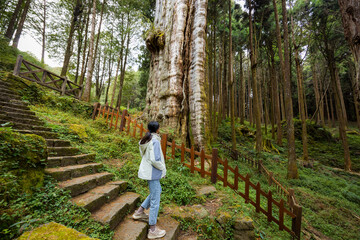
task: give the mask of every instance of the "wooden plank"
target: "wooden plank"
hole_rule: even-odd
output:
[[[32,70],[27,72],[23,72],[20,74],[25,75],[36,73],[43,72],[43,70],[39,69],[35,70]]]
[[[19,76],[20,71],[22,62],[23,61],[23,57],[22,55],[18,55],[17,58],[14,68],[13,74],[17,76]]]
[[[108,120],[110,112],[110,108],[108,106],[107,111],[106,123],[108,123]]]

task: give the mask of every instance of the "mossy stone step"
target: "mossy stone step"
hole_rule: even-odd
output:
[[[19,112],[4,111],[1,109],[0,108],[0,113],[2,114],[6,114],[7,116],[16,118],[21,119],[25,120],[23,121],[31,120],[40,121],[40,120],[36,115],[30,114],[26,114]]]
[[[46,167],[45,172],[49,174],[57,180],[60,181],[65,181],[70,179],[84,176],[89,174],[93,174],[99,172],[99,170],[103,165],[99,163],[87,163],[89,164],[77,165],[73,165],[64,167],[52,168],[47,168]]]
[[[121,193],[125,191],[127,187],[127,182],[125,181],[117,181],[115,182],[110,182],[104,185],[100,186],[97,187],[83,194],[79,195],[72,199],[72,202],[79,206],[83,207],[92,212],[98,209],[103,205],[106,203],[111,201]]]
[[[18,101],[9,101],[11,102],[5,101],[1,101],[0,99],[0,106],[2,107],[6,107],[15,109],[20,110],[30,110],[30,109],[24,102]]]
[[[75,155],[79,153],[79,149],[78,149],[74,147],[48,147],[48,151],[50,156],[68,156]]]
[[[0,104],[0,111],[7,112],[18,113],[20,114],[31,115],[35,116],[35,113],[29,110],[27,110],[20,108],[13,107],[4,105],[5,106],[1,106]]]
[[[17,93],[5,86],[0,86],[0,93],[3,94],[1,93],[11,94],[19,96]]]
[[[13,129],[22,130],[29,130],[46,131],[51,131],[52,129],[50,128],[39,126],[27,124],[25,124],[13,122],[8,121],[4,120],[0,120],[0,124],[2,124],[10,122]]]
[[[7,93],[2,92],[0,95],[0,99],[7,101],[9,100],[16,99],[14,100],[19,100],[22,98],[18,95]]]
[[[70,141],[58,139],[46,139],[47,145],[49,147],[69,147],[71,146]]]
[[[0,86],[8,87],[12,87],[12,84],[9,82],[4,81],[0,80]]]
[[[66,166],[70,165],[83,164],[91,162],[95,160],[95,154],[82,154],[80,155],[68,156],[52,157],[48,157],[47,162],[47,167],[51,168],[52,167],[59,167]]]
[[[58,136],[58,134],[53,132],[47,131],[30,130],[17,130],[17,132],[24,134],[33,134],[46,138],[44,139],[48,138],[50,139],[53,138],[57,138]]]
[[[101,222],[103,224],[109,224],[110,228],[113,229],[121,222],[129,211],[133,211],[135,208],[140,199],[140,195],[136,193],[130,192],[126,192],[109,203],[104,205],[92,214],[92,218],[97,221]]]
[[[76,178],[58,183],[58,187],[68,190],[70,190],[70,195],[73,197],[88,191],[96,187],[104,184],[108,182],[113,178],[113,174],[106,172],[101,172],[103,173],[98,173],[81,177]]]
[[[23,124],[27,124],[39,126],[44,126],[44,122],[40,121],[41,120],[25,119],[21,118],[7,115],[7,114],[0,113],[0,120],[4,120],[5,121],[19,123]]]

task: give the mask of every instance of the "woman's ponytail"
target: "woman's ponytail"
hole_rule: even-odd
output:
[[[152,137],[151,133],[156,133],[160,126],[158,122],[154,121],[150,121],[152,122],[149,122],[148,127],[148,131],[142,139],[141,138],[140,144],[144,144],[148,142],[152,139]]]

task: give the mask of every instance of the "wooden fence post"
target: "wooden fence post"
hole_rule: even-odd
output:
[[[119,108],[117,108],[116,118],[115,125],[115,131],[117,128],[119,116]]]
[[[292,219],[292,230],[297,238],[298,239],[300,239],[301,231],[302,213],[302,207],[295,204],[293,207],[293,212],[296,217]]]
[[[205,175],[205,154],[204,149],[202,149],[200,154],[201,164],[201,177],[203,177],[204,179]]]
[[[256,186],[256,212],[260,212],[260,183],[258,182]]]
[[[140,138],[144,137],[143,136],[143,132],[144,128],[143,127],[143,123],[141,123],[140,130]]]
[[[234,185],[234,190],[236,190],[237,192],[238,188],[238,177],[239,173],[238,170],[238,166],[236,166],[235,170]]]
[[[135,139],[137,127],[137,121],[135,118],[134,125],[133,136]]]
[[[217,165],[218,153],[218,149],[213,148],[215,149],[212,150],[212,158],[211,175],[211,182],[215,184],[217,181]]]
[[[19,76],[22,62],[23,58],[23,56],[22,55],[18,55],[17,58],[13,73],[14,75]]]
[[[65,77],[62,84],[61,91],[61,96],[64,96],[65,95],[67,82],[68,81],[67,77]]]
[[[118,130],[123,131],[125,126],[126,122],[125,116],[127,115],[127,111],[125,108],[122,113],[120,127],[120,129]]]
[[[194,157],[195,158],[194,146],[192,144],[190,152],[190,158],[191,168],[190,166],[191,173],[194,173],[195,165],[194,161],[195,161]]]
[[[162,150],[164,158],[166,161],[166,156],[167,144],[167,140],[168,136],[167,134],[163,134],[161,139],[162,143],[161,142],[162,148]]]
[[[226,158],[224,161],[224,171],[223,169],[224,173],[224,177],[223,186],[225,187],[227,186],[228,170],[228,161]]]
[[[267,202],[268,211],[267,212],[268,222],[271,222],[272,220],[272,193],[269,189],[268,195]]]
[[[279,230],[283,230],[284,222],[284,200],[282,199],[280,200],[279,215]]]
[[[245,183],[245,203],[249,203],[249,187],[250,183],[249,185],[250,179],[249,181],[250,177],[249,174],[246,174]]]
[[[172,143],[172,154],[171,154],[173,159],[175,159],[175,144],[176,146],[175,141],[173,138]]]
[[[101,106],[100,103],[94,103],[93,108],[94,106],[93,114],[92,115],[92,119],[95,120],[97,111],[99,110],[97,109]]]
[[[273,185],[272,184],[272,182],[273,172],[269,172],[269,180],[268,178],[269,186]]]

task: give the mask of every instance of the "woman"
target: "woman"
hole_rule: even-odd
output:
[[[147,238],[154,239],[163,237],[166,233],[166,231],[156,227],[158,213],[159,209],[160,201],[161,188],[160,181],[161,178],[165,177],[166,173],[166,169],[165,164],[164,157],[162,153],[160,143],[161,139],[158,134],[159,130],[159,122],[153,121],[148,123],[148,131],[145,136],[141,139],[139,143],[140,147],[139,147],[142,158],[138,173],[138,177],[142,179],[147,180],[150,192],[149,196],[146,199],[141,205],[137,211],[132,215],[134,220],[140,219],[149,218],[149,223],[150,227]],[[149,216],[145,213],[144,214],[144,209],[150,209]]]

